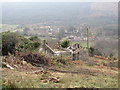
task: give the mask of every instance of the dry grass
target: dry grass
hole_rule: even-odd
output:
[[[83,61],[68,61],[67,64],[58,63],[58,65],[55,61],[55,64],[48,69],[52,68],[55,69],[62,71],[67,71],[65,72],[58,72],[49,71],[51,70],[45,71],[43,68],[43,72],[48,72],[46,73],[40,73],[42,72],[32,73],[36,70],[40,70],[40,68],[37,68],[28,63],[24,65],[20,64],[21,68],[16,68],[13,70],[8,69],[4,68],[0,69],[2,70],[2,86],[6,88],[117,88],[118,86],[118,71],[115,69],[113,69],[110,67],[100,65],[98,66],[90,66],[86,63]],[[51,77],[51,75],[56,76],[54,77],[59,77],[60,81],[56,83],[57,82],[42,82],[41,79]],[[80,72],[78,73],[70,73],[72,72]],[[18,66],[20,65],[16,63],[15,63],[13,63],[17,65]],[[28,70],[25,69],[28,68]],[[102,63],[102,61],[100,62]],[[98,61],[97,63],[99,63]]]
[[[117,74],[110,74],[106,75],[102,74],[98,74],[97,76],[93,76],[88,74],[88,75],[83,73],[77,74],[64,73],[56,72],[51,72],[53,75],[60,78],[60,82],[56,83],[52,82],[49,82],[45,83],[41,82],[41,79],[42,77],[47,75],[48,78],[48,74],[44,75],[40,73],[37,74],[35,73],[20,72],[15,70],[4,69],[2,72],[3,80],[3,86],[8,87],[10,87],[10,83],[11,85],[11,87],[23,88],[117,88],[118,86],[118,81],[117,81],[118,79]]]

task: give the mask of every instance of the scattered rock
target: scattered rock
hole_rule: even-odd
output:
[[[23,65],[27,64],[27,62],[23,60],[22,63]]]
[[[48,82],[58,83],[60,80],[59,78],[55,77],[50,77],[48,78],[41,78],[41,82],[47,83]]]
[[[17,68],[19,66],[15,65],[13,66]]]
[[[41,80],[41,82],[45,83],[49,82],[46,80]]]
[[[57,83],[61,80],[59,78],[53,77],[51,78],[49,78],[50,83],[51,82]]]

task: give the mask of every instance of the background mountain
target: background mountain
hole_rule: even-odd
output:
[[[28,24],[43,23],[57,25],[75,25],[86,24],[90,26],[103,26],[110,27],[108,26],[116,27],[118,18],[118,7],[117,3],[107,2],[95,3],[90,3],[86,2],[82,3],[69,3],[65,2],[67,3],[3,3],[2,6],[2,12],[3,24]]]

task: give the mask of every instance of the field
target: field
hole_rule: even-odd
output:
[[[71,42],[71,45],[73,45],[77,43],[78,43],[83,47],[87,47],[87,42],[85,41],[81,41],[83,42]],[[89,46],[92,46],[92,44],[93,43],[89,42]]]
[[[16,64],[16,67],[19,67],[12,70],[5,68],[1,68],[2,74],[2,86],[8,88],[118,88],[118,69],[114,67],[113,68],[111,67],[101,65],[97,65],[91,66],[87,64],[87,63],[83,61],[78,60],[76,61],[69,61],[69,63],[65,65],[60,63],[52,65],[46,68],[37,67],[33,66],[29,63],[25,63],[27,64],[23,66],[21,64],[20,68],[19,65]],[[99,62],[101,62],[104,60],[100,59],[99,58]],[[98,60],[97,58],[96,60]]]

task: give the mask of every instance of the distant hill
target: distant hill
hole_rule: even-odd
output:
[[[87,24],[92,26],[98,26],[114,24],[116,25],[117,23],[117,17],[118,13],[117,12],[117,7],[118,9],[117,3],[88,3],[84,2],[86,3],[3,3],[2,7],[3,11],[2,9],[3,24],[28,24],[43,23],[57,25],[70,25],[83,24]]]

